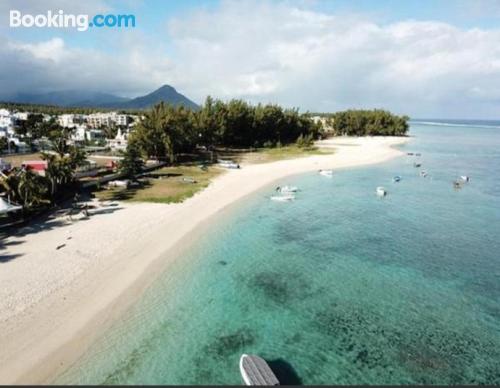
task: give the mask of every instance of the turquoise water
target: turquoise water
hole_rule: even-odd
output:
[[[272,187],[258,192],[219,221],[166,273],[161,276],[138,303],[75,365],[56,382],[103,384],[241,384],[238,363],[241,353],[256,353],[268,360],[282,383],[313,384],[500,383],[500,128],[483,127],[455,127],[413,124],[411,130],[414,140],[401,149],[422,152],[421,161],[429,176],[422,179],[413,165],[414,157],[405,156],[377,166],[338,171],[332,180],[312,173],[282,181],[302,188],[294,203],[276,203],[268,200]],[[471,182],[457,192],[451,182],[461,174],[471,175]],[[381,184],[388,190],[388,197],[378,199],[374,189]],[[403,176],[401,183],[392,183],[394,174]]]

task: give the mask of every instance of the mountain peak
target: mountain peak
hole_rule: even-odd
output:
[[[143,96],[133,99],[122,105],[126,108],[131,108],[142,109],[150,107],[162,101],[168,104],[176,106],[182,106],[193,109],[197,109],[200,107],[189,99],[183,95],[177,92],[175,88],[167,84],[166,84],[152,92]]]
[[[165,84],[161,86],[155,91],[172,91],[177,92],[175,88],[173,86],[166,84]]]
[[[175,106],[182,106],[193,109],[199,109],[198,105],[183,95],[177,92],[175,88],[167,84],[165,84],[154,91],[146,95],[131,99],[120,97],[105,93],[74,90],[55,91],[42,94],[20,94],[6,98],[6,101],[25,103],[31,103],[53,105],[61,106],[105,108],[124,109],[146,109],[162,101]]]

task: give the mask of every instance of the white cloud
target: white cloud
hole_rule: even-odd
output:
[[[15,51],[19,51],[32,56],[35,59],[47,60],[51,60],[57,63],[63,59],[67,53],[64,46],[64,41],[60,38],[55,38],[48,41],[34,44],[28,44],[8,42],[8,49]]]
[[[54,38],[37,43],[26,43],[5,38],[3,48],[0,52],[0,99],[16,93],[32,93],[74,89],[89,90],[113,93],[124,96],[134,96],[154,89],[165,83],[171,72],[172,64],[162,49],[143,45],[144,37],[136,37],[132,39],[124,38],[120,40],[116,39],[113,46],[107,52],[96,49],[69,47],[62,38]]]
[[[297,8],[287,3],[226,2],[220,9],[195,13],[188,18],[171,20],[170,31],[180,55],[178,59],[189,78],[188,88],[200,98],[207,93],[228,98],[236,96],[257,101],[275,101],[312,110],[332,110],[354,106],[385,107],[416,115],[495,116],[500,99],[500,30],[460,29],[445,23],[406,21],[384,25],[377,24],[362,18],[329,15]]]
[[[377,23],[364,17],[321,13],[308,9],[309,3],[236,1],[226,1],[213,10],[197,10],[169,20],[166,35],[145,36],[138,30],[109,35],[109,51],[71,48],[61,39],[53,39],[39,44],[11,42],[0,56],[0,73],[16,74],[2,81],[8,89],[32,88],[53,89],[87,88],[130,95],[145,92],[166,83],[171,84],[199,103],[208,95],[224,98],[238,97],[257,102],[274,102],[309,110],[329,111],[351,107],[382,107],[419,117],[498,117],[500,104],[500,29],[462,29],[446,23],[431,21],[423,22],[409,20],[386,24]]]

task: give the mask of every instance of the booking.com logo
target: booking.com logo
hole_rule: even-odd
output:
[[[100,14],[91,17],[85,14],[65,14],[61,9],[57,12],[48,11],[47,14],[40,14],[36,15],[28,14],[23,14],[18,10],[10,10],[10,27],[35,27],[42,28],[46,27],[51,28],[75,28],[81,32],[93,27],[101,28],[105,27],[112,28],[126,28],[135,27],[135,15],[111,14],[104,15]]]

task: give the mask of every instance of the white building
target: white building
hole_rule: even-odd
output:
[[[0,129],[2,129],[6,130],[12,127],[14,123],[14,118],[9,110],[5,109],[0,109]]]
[[[115,120],[116,125],[123,126],[127,126],[128,122],[128,116],[124,114],[117,114],[116,113]]]
[[[117,134],[114,139],[110,139],[106,142],[108,142],[108,146],[113,150],[117,151],[118,150],[122,150],[122,151],[126,150],[128,143],[128,134],[125,130],[122,134],[122,131],[119,127]]]
[[[23,120],[23,121],[27,120],[30,113],[28,112],[16,112],[12,114],[13,118],[19,120]]]
[[[61,114],[63,115],[59,115],[57,119],[59,125],[66,128],[73,128],[75,125],[73,119],[74,119],[74,115],[72,114]]]
[[[90,128],[98,128],[102,126],[107,126],[111,125],[111,120],[109,114],[103,113],[92,113],[94,114],[89,114],[87,117],[87,123]]]
[[[87,125],[76,125],[74,131],[71,136],[72,140],[77,141],[84,141],[86,138]]]
[[[58,116],[57,120],[59,124],[63,127],[68,128],[73,128],[77,126],[77,125],[81,125],[86,117],[85,115],[77,114],[63,114]]]
[[[97,113],[91,114],[87,116],[87,122],[90,128],[98,128],[102,126],[113,126],[111,125],[126,126],[128,123],[128,116],[124,114],[119,114],[116,112],[110,112],[106,113]]]
[[[5,109],[0,109],[0,137],[6,137],[10,139],[11,138],[15,135],[14,126],[15,121],[13,115],[9,110]]]

